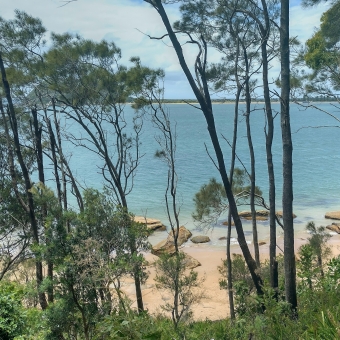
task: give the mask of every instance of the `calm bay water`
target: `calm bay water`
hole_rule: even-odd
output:
[[[312,128],[318,126],[333,126],[337,123],[333,118],[318,110],[310,108],[304,110],[296,104],[291,104],[291,121],[294,150],[293,156],[294,176],[294,212],[298,216],[295,220],[295,228],[297,232],[303,230],[307,221],[314,220],[317,225],[328,223],[323,217],[326,211],[340,210],[340,179],[338,173],[340,165],[340,150],[339,129],[334,127],[324,128]],[[199,110],[184,104],[169,104],[171,121],[176,122],[177,140],[176,168],[179,178],[177,191],[180,205],[180,223],[191,229],[195,228],[191,215],[194,210],[193,197],[200,187],[212,177],[219,179],[219,175],[205,149],[205,144],[213,157],[214,155],[203,115]],[[159,147],[154,137],[159,133],[153,126],[150,120],[145,120],[141,151],[143,155],[138,169],[133,190],[128,197],[129,208],[135,214],[161,219],[167,225],[164,195],[166,187],[167,168],[161,161],[153,156]],[[264,132],[265,116],[262,104],[253,105],[256,110],[251,113],[251,127],[256,159],[256,183],[262,190],[267,200],[268,180],[265,150],[265,136]],[[98,156],[83,148],[68,145],[65,149],[72,153],[71,165],[81,183],[89,187],[102,188],[102,179],[97,167],[100,163]],[[230,147],[222,138],[222,134],[228,141],[232,139],[234,108],[233,104],[215,104],[214,108],[216,124],[228,169],[230,165]],[[282,154],[280,120],[279,113],[275,119],[275,133],[273,151],[277,192],[277,208],[281,210],[282,182]],[[240,113],[237,152],[238,156],[249,170],[250,163],[244,117]],[[217,246],[222,245],[218,238],[226,233],[225,227],[217,225],[211,235],[213,244]],[[260,222],[259,226],[260,240],[268,237],[269,233],[268,222]],[[327,110],[340,117],[331,104],[320,104],[320,108]],[[244,225],[249,240],[251,240],[251,224],[247,221]],[[134,116],[134,111],[126,106],[126,117]],[[156,233],[154,241],[164,238],[164,233]],[[272,109],[279,111],[279,104],[274,104]],[[74,124],[69,129],[78,129]]]

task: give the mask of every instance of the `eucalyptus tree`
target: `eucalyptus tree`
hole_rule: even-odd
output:
[[[55,98],[55,104],[68,121],[72,121],[81,128],[76,132],[67,131],[68,140],[74,144],[95,153],[101,160],[99,167],[106,189],[112,192],[116,203],[128,211],[128,202],[127,197],[132,190],[136,171],[142,155],[140,151],[140,135],[144,121],[137,110],[134,117],[125,117],[125,104],[130,97],[138,97],[142,89],[152,88],[155,81],[163,72],[143,67],[138,58],[132,58],[133,66],[129,68],[120,65],[121,51],[115,44],[104,41],[97,43],[67,34],[61,35],[52,34],[53,46],[44,56],[44,61],[40,66],[39,72]],[[138,309],[143,311],[143,305],[140,279],[141,269],[137,266],[134,271],[134,275]],[[130,252],[137,255],[134,237],[131,233]]]
[[[203,31],[192,35],[188,32],[180,32],[187,35],[190,43],[198,47],[198,51],[193,65],[193,73],[191,72],[187,61],[183,53],[182,47],[176,32],[172,27],[165,9],[161,0],[143,0],[152,6],[159,14],[166,30],[166,34],[170,39],[178,58],[181,67],[191,87],[198,102],[198,107],[202,112],[206,120],[211,141],[215,152],[216,160],[216,165],[220,174],[229,202],[229,207],[234,221],[238,236],[238,241],[249,269],[256,288],[258,293],[262,295],[262,280],[256,270],[257,266],[249,250],[245,237],[243,229],[227,172],[225,164],[224,157],[216,129],[207,76],[207,52],[208,54],[207,38]],[[165,1],[164,4],[175,2],[173,1]]]
[[[266,135],[266,143],[267,161],[269,178],[270,226],[270,262],[271,282],[272,288],[277,288],[278,284],[278,277],[276,255],[276,226],[275,195],[275,186],[274,171],[272,157],[272,145],[274,129],[268,74],[270,60],[278,55],[277,42],[278,32],[277,28],[279,28],[280,38],[281,84],[282,82],[280,99],[281,103],[281,124],[283,155],[283,189],[282,204],[284,213],[283,223],[284,227],[285,249],[285,288],[287,300],[291,305],[292,309],[295,310],[297,305],[296,290],[295,256],[294,251],[294,234],[292,204],[293,198],[292,167],[292,145],[290,125],[289,106],[290,75],[289,68],[289,1],[281,0],[280,7],[277,1],[269,2],[262,0],[259,3],[250,1],[244,2],[234,2],[221,1],[220,4],[252,19],[258,28],[261,40],[262,74],[263,90],[268,128]],[[277,20],[280,13],[280,24]]]
[[[278,284],[276,254],[276,223],[275,192],[275,180],[272,153],[272,145],[274,133],[274,117],[271,103],[271,99],[269,77],[269,62],[278,55],[277,29],[278,5],[276,1],[267,2],[264,0],[258,3],[250,1],[237,1],[233,2],[223,1],[218,1],[218,6],[217,13],[232,12],[231,18],[235,17],[244,22],[248,22],[252,30],[252,34],[257,38],[253,42],[252,48],[260,52],[261,59],[259,62],[262,72],[262,79],[263,95],[265,103],[266,123],[265,136],[266,134],[266,150],[269,184],[269,208],[270,212],[269,216],[270,224],[270,261],[271,283],[272,287],[276,288]],[[249,50],[243,42],[242,46],[243,50],[242,54],[246,57]],[[250,108],[250,103],[249,96],[246,96],[247,107]],[[249,139],[249,129],[250,125],[248,125],[248,141]],[[253,148],[249,142],[250,150]],[[245,81],[245,87],[249,86]],[[247,70],[247,62],[245,65]],[[251,159],[253,155],[251,151]]]
[[[214,87],[216,89],[220,88],[225,89],[225,85],[232,81],[236,84],[235,105],[234,130],[233,141],[231,147],[232,151],[231,155],[230,180],[233,187],[234,183],[234,173],[236,154],[236,145],[238,128],[239,104],[242,93],[245,97],[246,101],[246,112],[247,136],[251,162],[251,173],[249,176],[251,181],[250,194],[250,203],[252,215],[254,249],[257,266],[260,266],[259,248],[258,242],[255,206],[255,159],[251,135],[250,122],[250,111],[251,95],[250,90],[251,76],[257,73],[258,67],[253,68],[252,61],[256,60],[257,52],[256,43],[256,34],[254,35],[248,22],[242,18],[237,18],[237,13],[234,12],[222,11],[217,8],[214,14],[217,24],[215,29],[218,33],[213,36],[211,44],[223,54],[222,65],[229,61],[232,65],[225,70],[228,72],[219,72]],[[227,275],[230,312],[231,318],[235,318],[234,304],[233,299],[232,266],[230,247],[231,231],[231,215],[229,210],[228,215],[227,252]]]
[[[22,181],[18,178],[19,172],[14,162],[13,149],[11,143],[8,138],[8,121],[1,99],[0,101],[0,170],[0,247],[0,281],[4,278],[7,273],[15,269],[30,254],[29,249],[30,242],[29,223],[29,218],[18,201],[17,196],[22,197],[26,195],[23,191]],[[13,192],[13,186],[15,186],[16,193]]]
[[[262,0],[259,4],[251,1],[238,2],[240,1],[233,2],[221,1],[222,7],[233,11],[252,21],[252,29],[258,31],[253,33],[260,38],[256,41],[261,52],[261,60],[263,96],[264,97],[267,126],[265,130],[266,138],[266,149],[269,184],[269,212],[270,234],[270,260],[271,284],[274,289],[278,286],[276,254],[276,231],[275,184],[274,169],[272,151],[272,147],[274,132],[274,118],[271,103],[271,96],[269,86],[269,63],[271,59],[277,56],[277,30],[275,25],[278,17],[278,5],[276,1],[268,2]]]
[[[0,47],[0,65],[2,80],[2,87],[5,99],[6,111],[7,118],[4,117],[4,122],[8,119],[8,128],[6,132],[7,143],[14,145],[13,154],[9,153],[11,159],[11,163],[14,164],[14,158],[19,163],[20,169],[20,174],[24,181],[24,197],[18,188],[18,174],[12,168],[11,173],[13,189],[18,201],[29,217],[32,237],[34,244],[39,247],[40,241],[40,232],[42,225],[37,214],[37,208],[31,191],[32,183],[30,176],[33,163],[38,164],[40,176],[42,176],[42,160],[39,148],[41,140],[39,134],[34,136],[39,138],[34,140],[32,148],[37,152],[33,158],[27,158],[28,150],[25,146],[25,141],[21,132],[26,127],[22,124],[27,117],[18,103],[19,99],[14,103],[10,84],[7,77],[8,73],[13,80],[19,72],[22,80],[28,75],[25,68],[21,69],[17,68],[18,64],[23,60],[29,62],[36,60],[41,44],[41,40],[45,32],[45,30],[40,20],[31,17],[25,13],[17,11],[16,16],[14,20],[6,21],[0,18],[0,28],[1,32]],[[42,309],[47,308],[47,303],[45,295],[40,289],[43,279],[43,271],[41,258],[37,252],[35,253],[36,269],[36,277],[38,289],[39,301]],[[31,108],[31,112],[34,116],[36,112],[35,108]],[[20,99],[21,93],[18,90]]]
[[[176,157],[177,141],[176,122],[171,121],[169,108],[164,103],[164,89],[156,87],[147,91],[143,91],[144,96],[143,101],[139,101],[144,107],[146,114],[150,115],[152,122],[157,131],[155,137],[157,143],[160,149],[156,151],[155,156],[165,163],[167,170],[167,179],[164,197],[165,199],[165,208],[171,231],[170,233],[175,250],[174,254],[164,254],[155,262],[156,274],[155,279],[157,288],[167,290],[173,297],[172,303],[167,303],[161,307],[166,311],[170,312],[175,329],[178,329],[180,322],[189,318],[192,314],[192,305],[199,302],[203,295],[199,288],[201,280],[198,280],[198,274],[191,269],[188,273],[186,253],[180,252],[178,238],[180,234],[180,205],[178,201],[177,187],[178,181],[177,166]]]
[[[244,115],[246,117],[247,135],[249,149],[251,162],[250,181],[250,203],[252,214],[253,234],[255,258],[258,266],[260,265],[255,206],[255,156],[252,141],[250,124],[251,102],[252,90],[256,83],[253,78],[258,72],[261,66],[258,53],[259,45],[259,39],[256,28],[250,19],[243,16],[231,9],[220,7],[217,3],[215,8],[211,3],[187,1],[181,8],[182,17],[181,22],[175,24],[175,27],[182,31],[193,32],[199,32],[205,29],[208,44],[218,50],[222,55],[222,61],[218,64],[213,64],[209,69],[208,73],[209,79],[214,85],[214,90],[220,91],[235,92],[235,108],[234,131],[231,159],[231,181],[235,162],[237,130],[237,118],[239,109],[239,100],[243,97],[245,98],[246,108]],[[204,16],[200,13],[205,12]]]
[[[34,183],[30,176],[35,176],[42,185],[41,190],[44,190],[45,182],[46,156],[52,159],[54,166],[54,171],[59,197],[63,196],[65,210],[67,208],[65,171],[63,174],[63,193],[61,192],[58,174],[59,168],[67,167],[66,160],[60,157],[60,162],[57,158],[56,153],[61,154],[61,147],[60,134],[58,134],[58,150],[53,143],[53,129],[50,122],[47,118],[46,111],[47,102],[50,98],[46,94],[46,87],[41,86],[43,81],[39,78],[36,65],[43,63],[42,50],[45,46],[44,38],[45,34],[45,29],[39,19],[34,18],[23,12],[16,11],[14,20],[7,21],[0,19],[2,38],[1,44],[4,63],[4,71],[8,77],[10,83],[3,82],[15,104],[11,107],[8,95],[5,102],[9,116],[7,139],[10,146],[14,140],[16,157],[23,160],[19,161],[25,181],[27,194],[31,205],[30,209],[35,211],[31,218],[36,221],[31,223],[34,236],[33,240],[36,245],[51,242],[46,236],[45,222],[48,212],[45,205],[41,210],[34,201],[30,191]],[[50,282],[53,282],[53,264],[49,259],[52,254],[46,254],[44,259],[47,263],[47,272]],[[37,271],[39,271],[37,282],[39,286],[43,278],[41,264],[39,263]],[[49,302],[53,302],[53,287],[49,286],[47,291]],[[13,189],[17,193],[17,179],[12,179]],[[41,107],[45,112],[46,123],[40,111]],[[68,166],[68,174],[72,178],[72,174]],[[50,141],[51,155],[47,145]],[[35,256],[42,260],[41,254]],[[17,195],[19,202],[24,201]],[[55,118],[57,133],[58,128]],[[16,161],[12,156],[12,162]],[[39,300],[44,301],[43,296]],[[50,136],[49,141],[46,136]],[[12,172],[13,177],[16,173]]]

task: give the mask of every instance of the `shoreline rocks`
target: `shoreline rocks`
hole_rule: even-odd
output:
[[[281,211],[277,211],[276,214],[279,218],[282,218],[283,216],[283,212]],[[294,214],[294,213],[292,214],[293,218],[294,219],[298,216]]]
[[[327,229],[337,233],[338,234],[340,234],[340,223],[332,223],[331,225],[327,225],[326,227]]]
[[[169,254],[171,255],[175,253],[175,248],[173,236],[173,232],[171,231],[168,236],[165,240],[161,241],[152,247],[151,252],[153,254],[157,256],[159,256],[165,253]],[[180,246],[184,243],[187,242],[192,235],[192,233],[187,229],[183,226],[182,225],[179,229],[178,237],[177,242],[178,246]]]
[[[135,222],[143,224],[146,224],[148,230],[153,231],[164,231],[166,230],[166,226],[162,224],[160,220],[150,218],[146,218],[142,216],[135,216],[134,219]]]
[[[326,212],[325,214],[325,218],[328,219],[340,220],[340,211],[334,211],[332,212]]]
[[[204,235],[199,235],[191,237],[190,241],[196,244],[201,243],[205,243],[210,242],[210,238],[208,236]]]
[[[257,211],[256,212],[256,220],[260,221],[264,221],[268,219],[269,217],[269,211],[267,210],[259,210]],[[240,211],[239,214],[240,218],[247,220],[251,220],[252,218],[252,216],[251,211]],[[283,212],[281,211],[277,211],[276,214],[279,218],[282,218],[283,214]],[[294,219],[297,217],[294,213],[293,215],[292,215]],[[340,211],[339,213],[339,220],[340,218]]]

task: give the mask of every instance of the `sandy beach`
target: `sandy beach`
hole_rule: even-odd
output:
[[[202,286],[205,296],[200,303],[194,306],[193,311],[194,311],[193,318],[196,320],[206,320],[204,319],[215,320],[222,319],[227,317],[229,308],[227,294],[227,290],[220,290],[219,283],[220,275],[217,267],[222,264],[222,260],[226,258],[226,252],[224,247],[213,247],[208,244],[199,244],[182,248],[183,251],[198,260],[202,265],[194,269],[198,274],[199,278],[205,278]],[[147,268],[149,275],[147,282],[143,286],[143,292],[144,306],[152,314],[156,314],[162,312],[160,306],[167,302],[170,298],[169,294],[156,288],[154,278],[156,273],[153,264],[157,257],[148,252],[145,256],[150,265]],[[132,307],[136,307],[134,292],[134,286],[131,279],[127,279],[122,284],[122,288],[133,302]],[[340,254],[340,235],[333,235],[328,243],[335,257]],[[295,238],[295,246],[296,252],[301,245],[307,242],[308,234],[305,232],[300,232]],[[268,258],[269,250],[269,242],[259,247],[260,251],[261,261]],[[277,241],[278,245],[277,254],[282,253],[279,248],[283,249],[283,237],[279,236]],[[242,253],[238,245],[232,245],[232,253]],[[252,252],[252,245],[249,246]]]

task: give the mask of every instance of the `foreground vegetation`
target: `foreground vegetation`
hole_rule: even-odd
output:
[[[112,301],[118,301],[109,312],[104,308],[104,304],[95,297],[92,301],[90,291],[86,291],[86,287],[95,286],[99,273],[94,271],[85,276],[78,270],[78,289],[82,286],[82,291],[73,291],[78,297],[77,301],[64,290],[65,278],[59,276],[62,272],[66,275],[65,269],[70,263],[65,264],[63,271],[57,269],[59,282],[55,300],[45,311],[37,307],[38,296],[30,281],[24,286],[19,283],[25,277],[18,274],[30,273],[30,262],[24,263],[17,271],[16,280],[12,278],[0,281],[0,339],[146,339],[203,339],[329,339],[338,339],[340,335],[339,331],[340,299],[340,256],[326,260],[331,252],[326,243],[329,237],[323,227],[316,228],[312,222],[306,226],[311,234],[307,244],[302,246],[299,251],[299,259],[297,263],[299,310],[299,316],[292,319],[289,305],[285,302],[283,278],[279,283],[279,289],[275,291],[269,287],[269,262],[262,263],[260,271],[265,280],[262,296],[257,295],[245,263],[241,255],[233,255],[233,279],[234,283],[236,319],[213,321],[208,320],[195,322],[188,318],[183,318],[180,323],[174,323],[169,314],[154,316],[144,312],[138,314],[136,310],[131,309],[129,300],[121,294],[118,299],[111,285]],[[219,268],[221,273],[220,288],[226,288],[226,270],[224,262]],[[278,257],[279,273],[283,272],[283,257]],[[104,270],[110,270],[105,265]],[[191,310],[196,306],[190,305]],[[84,324],[84,317],[88,320]]]

